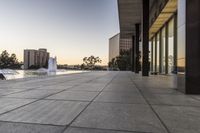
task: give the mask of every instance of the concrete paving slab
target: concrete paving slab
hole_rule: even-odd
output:
[[[65,131],[64,133],[142,133],[140,132],[132,132],[118,131],[109,130],[101,129],[102,130],[98,129],[94,129],[84,128],[78,128],[70,127],[66,130]]]
[[[26,106],[13,111],[0,116],[0,120],[5,121],[19,122],[30,123],[46,124],[61,125],[67,125],[83,110],[88,103],[86,102],[79,102],[65,101],[45,100],[41,100]]]
[[[1,114],[14,109],[24,105],[32,102],[36,100],[30,99],[22,99],[8,98],[2,98],[1,96],[0,101],[0,114]]]
[[[108,77],[110,78],[105,77],[103,78],[97,79],[91,82],[94,83],[102,83],[107,84],[111,81],[113,77]]]
[[[40,83],[29,84],[25,82],[23,85],[13,85],[9,88],[12,89],[19,89],[26,90],[36,88],[44,86],[39,84]]]
[[[200,95],[191,95],[192,97],[200,101]]]
[[[58,90],[63,90],[68,89],[72,87],[72,85],[65,85],[61,84],[63,85],[58,85],[46,86],[40,87],[35,89],[42,89],[53,90],[51,89],[55,90],[53,89]]]
[[[81,127],[95,128],[108,129],[119,130],[134,131],[147,132],[162,133],[166,133],[165,129],[164,128],[156,116],[153,112],[149,107],[150,106],[139,104],[131,104],[101,103],[92,103],[72,124],[72,126]]]
[[[153,107],[157,113],[163,121],[170,131],[172,133],[199,133],[200,131],[200,108],[198,107],[189,107],[171,106],[153,106]]]
[[[146,104],[146,103],[144,99],[141,95],[138,95],[138,93],[130,92],[120,92],[122,93],[116,92],[118,93],[114,92],[102,92],[95,100],[95,102],[109,102],[124,103],[129,103],[129,104],[133,103],[142,104]]]
[[[160,88],[162,87],[158,88],[141,88],[139,89],[143,92],[141,93],[148,93],[153,94],[151,93],[156,94],[173,94],[177,95],[182,94],[180,95],[184,94],[174,89],[164,88]]]
[[[144,95],[149,102],[150,104],[154,104],[169,105],[173,105],[188,106],[200,106],[200,101],[199,101],[195,99],[190,96],[186,95],[167,95],[151,94],[144,94]]]
[[[37,124],[36,126],[36,124],[32,124],[18,123],[14,123],[0,122],[0,132],[3,133],[62,133],[62,132],[64,129],[64,127],[58,126],[42,125]]]
[[[13,94],[11,94],[4,97],[20,98],[29,98],[34,99],[32,98],[39,99],[45,97],[58,92],[62,90],[57,89],[59,90],[54,89],[53,91],[53,89],[49,90],[39,90],[35,89],[33,90],[25,91]]]
[[[174,89],[175,87],[175,86],[174,82],[168,79],[162,78],[159,77],[161,76],[157,76],[157,78],[150,79],[152,78],[150,77],[146,78],[142,78],[141,80],[134,81],[134,83],[138,86],[136,87],[143,88],[155,88],[153,89],[159,88]]]
[[[26,91],[26,93],[15,93],[20,96],[17,98],[8,98],[0,96],[0,112],[4,113],[0,117],[0,133],[3,131],[6,133],[19,132],[50,132],[54,133],[54,129],[55,128],[55,132],[60,132],[60,128],[57,130],[57,127],[61,127],[68,125],[75,119],[70,127],[64,132],[69,133],[123,133],[130,132],[135,133],[134,131],[141,133],[151,132],[156,133],[166,133],[165,129],[159,118],[161,119],[170,131],[170,133],[193,133],[200,132],[199,130],[200,98],[197,96],[189,95],[183,95],[182,93],[178,93],[174,90],[171,76],[158,76],[143,77],[140,75],[136,75],[131,72],[93,72],[85,74],[77,74],[48,77],[18,80],[8,81],[0,81],[0,95],[9,93],[14,91]],[[42,100],[32,103],[33,99],[26,99],[29,98],[42,98],[48,94],[52,94],[52,91],[60,91],[66,89],[65,93],[61,92],[49,97],[52,97],[59,100]],[[107,83],[109,83],[109,85],[105,87],[102,93],[97,97],[96,101],[92,102],[86,109],[88,102],[79,102],[85,100],[89,101],[100,92]],[[139,103],[145,99],[143,99],[138,89],[140,89],[142,93],[148,101],[154,107],[155,113],[147,104]],[[8,121],[15,124],[7,125],[5,121]],[[68,89],[69,86],[74,86],[72,90]],[[37,91],[33,92],[29,90],[30,88]],[[49,125],[58,125],[54,127],[53,128]],[[79,101],[69,101],[71,100],[81,100]]]
[[[124,92],[132,92],[137,93],[138,92],[139,93],[138,89],[132,84],[129,85],[125,84],[114,84],[112,83],[108,85],[108,87],[107,85],[103,91],[117,92],[121,92],[119,93]]]
[[[0,89],[9,90],[9,89],[12,90],[27,90],[32,89],[37,87],[31,86],[19,86],[11,83],[10,85],[10,83],[6,86],[1,86]]]
[[[23,91],[25,90],[12,89],[0,89],[0,96],[7,95],[12,93],[21,92],[19,91]]]
[[[50,99],[65,100],[71,100],[86,101],[92,101],[94,98],[99,92],[95,92],[83,91],[65,91],[60,93],[59,93],[46,98],[46,99]]]
[[[125,80],[127,79],[120,80],[122,79],[113,79],[112,83],[119,84],[132,84],[133,82],[129,79]]]
[[[103,83],[84,83],[80,85],[69,89],[71,91],[102,91],[105,86],[105,84]]]

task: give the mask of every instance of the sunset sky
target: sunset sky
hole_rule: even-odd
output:
[[[47,48],[51,56],[57,56],[59,64],[81,64],[83,57],[92,55],[98,56],[103,60],[102,65],[107,64],[108,60],[108,39],[115,34],[119,32],[117,3],[117,0],[0,0],[0,52],[6,50],[11,53],[16,53],[17,57],[21,62],[23,59],[23,49],[30,49]]]

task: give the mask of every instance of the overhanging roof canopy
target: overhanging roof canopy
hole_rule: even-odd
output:
[[[125,37],[129,37],[135,34],[135,24],[140,23],[141,21],[141,17],[142,13],[141,15],[142,7],[142,0],[118,0],[119,19],[120,27],[120,35],[122,38]]]
[[[161,12],[151,27],[150,26],[149,33],[149,38],[152,38],[155,34],[156,33],[160,30],[160,29],[171,17],[176,12],[177,8],[177,0],[169,0],[165,6],[162,10]]]
[[[141,23],[142,17],[142,0],[118,0],[119,19],[120,27],[120,34],[121,38],[130,38],[131,36],[135,34],[135,24],[140,23]],[[165,6],[161,11],[161,12],[157,17],[153,24],[151,26],[149,30],[149,38],[150,38],[166,23],[174,13],[177,9],[177,0],[168,0]],[[150,0],[150,7],[151,7],[156,0]]]

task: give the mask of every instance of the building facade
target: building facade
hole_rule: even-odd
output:
[[[126,36],[125,38],[123,35],[117,34],[116,35],[110,38],[109,41],[109,63],[114,57],[115,59],[115,57],[120,55],[120,51],[130,51],[132,47],[132,37]]]
[[[199,13],[200,9],[200,0],[130,0],[118,0],[119,15],[120,29],[120,34],[123,36],[127,36],[132,37],[132,46],[133,44],[132,53],[132,70],[137,73],[139,65],[138,64],[138,60],[139,53],[142,53],[142,76],[149,76],[149,74],[160,74],[165,75],[174,76],[177,84],[177,89],[188,94],[200,94],[200,70],[199,72],[200,64],[200,40],[199,36],[200,30],[200,17]],[[137,48],[142,47],[141,51]]]
[[[132,47],[132,37],[127,37],[129,36],[126,37],[120,36],[120,38],[119,45],[120,43],[119,47],[120,51],[127,51],[131,49]]]
[[[46,49],[41,49],[37,50],[31,49],[25,49],[24,52],[24,69],[35,68],[47,67],[49,58],[49,54]]]
[[[118,56],[119,56],[120,50],[120,34],[116,34],[116,35],[110,38],[109,41],[109,62],[111,62],[113,58],[114,58]]]

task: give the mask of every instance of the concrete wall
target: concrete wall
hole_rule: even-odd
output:
[[[109,62],[114,58],[119,55],[119,49],[120,45],[119,47],[120,43],[120,34],[118,34],[109,39]]]

